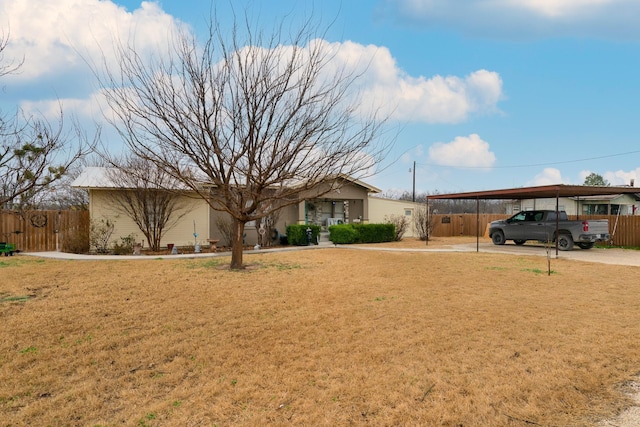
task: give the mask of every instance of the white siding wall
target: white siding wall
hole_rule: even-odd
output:
[[[622,206],[621,215],[634,215],[633,206],[639,206],[640,203],[632,196],[626,194],[611,200],[597,200],[592,198],[587,200],[581,199],[578,203],[575,199],[563,197],[558,198],[559,210],[564,210],[569,215],[583,214],[583,205],[590,204],[613,204]],[[524,199],[519,203],[522,210],[555,210],[556,206],[556,198],[549,198],[547,199]],[[640,214],[640,209],[636,209],[635,214]],[[518,201],[513,204],[518,207]]]
[[[201,245],[208,244],[209,232],[209,208],[204,200],[184,196],[181,202],[188,206],[186,213],[174,227],[164,233],[161,244],[164,248],[169,242],[179,246],[185,246],[194,245],[194,220],[196,224],[198,240]],[[136,234],[136,241],[140,242],[144,241],[144,247],[148,246],[143,234],[132,220],[125,214],[118,210],[109,197],[109,193],[116,190],[90,190],[90,216],[92,221],[98,221],[102,218],[107,218],[115,222],[115,229],[110,242],[120,242],[120,238],[132,234]]]
[[[530,210],[556,210],[556,198],[544,198],[542,199],[525,199],[521,201],[521,210],[525,211]],[[576,215],[576,201],[568,198],[559,198],[558,201],[560,211],[566,211],[568,215]]]
[[[404,236],[405,237],[416,237],[417,235],[414,224],[414,218],[416,211],[420,204],[408,201],[403,201],[373,197],[368,197],[369,209],[369,223],[385,223],[385,216],[398,215],[408,216],[410,226]],[[410,213],[410,215],[405,214]]]

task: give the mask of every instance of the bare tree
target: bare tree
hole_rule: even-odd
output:
[[[227,246],[231,246],[233,239],[233,230],[234,232],[233,224],[233,220],[225,216],[217,216],[215,219],[215,224],[223,238],[223,245]]]
[[[179,183],[149,161],[131,156],[126,156],[117,164],[117,168],[109,169],[108,177],[120,190],[110,192],[110,198],[117,210],[121,212],[133,221],[145,237],[150,248],[154,251],[159,251],[163,234],[173,228],[182,217],[187,214],[193,204],[188,200]]]
[[[89,233],[90,248],[94,248],[99,253],[108,253],[111,242],[111,237],[115,228],[115,222],[109,218],[102,217],[99,219],[92,219],[91,221]]]
[[[421,204],[417,208],[415,212],[414,219],[414,226],[417,232],[419,239],[425,241],[431,236],[436,225],[433,215],[429,215],[427,209],[428,209],[426,205]]]
[[[4,30],[0,30],[0,77],[17,71],[23,65],[23,60],[15,62],[16,61],[5,58],[4,54],[9,41],[9,33],[5,34]]]
[[[77,123],[73,124],[75,138],[65,130],[62,109],[60,110],[56,124],[52,124],[44,118],[39,118],[32,115],[26,115],[18,109],[13,115],[0,111],[0,208],[23,209],[32,209],[42,192],[51,187],[53,183],[62,179],[69,167],[88,152],[94,144],[88,144],[86,136],[80,129]],[[0,76],[16,71],[22,63],[10,63],[3,64],[3,53],[9,40],[0,32]]]
[[[392,215],[388,216],[385,216],[384,221],[386,223],[394,225],[394,234],[395,232],[394,241],[401,241],[403,237],[410,225],[409,219],[404,215]]]
[[[308,21],[294,32],[283,22],[267,36],[245,16],[241,31],[236,20],[228,33],[213,17],[207,39],[201,45],[187,33],[177,35],[168,58],[163,60],[160,53],[149,60],[142,58],[132,45],[119,47],[118,70],[109,70],[107,63],[96,73],[115,118],[110,120],[134,154],[153,163],[160,169],[200,195],[215,210],[227,212],[234,220],[231,269],[242,268],[242,240],[246,223],[265,217],[287,205],[296,204],[307,198],[320,196],[343,185],[345,175],[363,178],[388,150],[388,144],[379,143],[383,124],[373,113],[366,117],[360,113],[361,105],[351,97],[358,75],[334,64],[335,54],[331,45],[316,37],[318,28]]]
[[[279,237],[276,229],[276,225],[279,219],[281,211],[273,211],[268,215],[260,219],[256,222],[258,235],[258,242],[261,247],[268,247],[272,246],[274,240],[275,240]]]

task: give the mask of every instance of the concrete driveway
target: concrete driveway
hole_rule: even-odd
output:
[[[640,251],[636,250],[613,248],[608,249],[596,248],[586,250],[575,248],[571,251],[558,251],[558,259],[565,259],[579,261],[617,265],[640,266]],[[515,254],[513,255],[547,256],[547,251],[544,245],[540,244],[527,244],[520,246],[510,243],[500,246],[489,243],[480,243],[479,248],[480,252],[498,253]],[[476,250],[476,243],[456,245],[454,247],[465,251]],[[555,247],[550,248],[551,259],[556,259],[556,252]]]
[[[572,251],[564,252],[560,250],[558,258],[580,261],[619,265],[640,266],[640,251],[634,250],[593,248],[589,250],[584,250],[577,248]],[[454,244],[446,248],[426,248],[422,249],[410,248],[400,248],[378,247],[374,245],[367,246],[353,245],[339,245],[327,244],[316,246],[296,246],[279,247],[275,249],[262,249],[258,251],[245,251],[246,254],[251,254],[284,251],[332,248],[403,252],[476,252],[476,243]],[[100,259],[121,260],[160,258],[170,259],[183,258],[202,258],[222,256],[229,256],[230,252],[157,256],[111,255],[81,255],[58,252],[39,252],[35,253],[20,253],[25,255],[49,258],[84,260],[96,260]],[[510,243],[501,246],[497,246],[490,243],[480,242],[479,247],[480,252],[547,257],[545,245],[528,243],[521,246]],[[551,257],[555,260],[555,246],[551,250]]]

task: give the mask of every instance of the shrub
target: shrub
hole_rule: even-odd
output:
[[[129,255],[133,253],[133,248],[135,241],[136,235],[132,233],[127,236],[120,238],[121,242],[115,242],[113,246],[113,251],[114,255]]]
[[[395,240],[395,228],[393,224],[353,224],[354,227],[358,234],[358,239],[359,243],[372,243],[389,242]]]
[[[437,224],[433,215],[427,215],[427,209],[425,205],[421,205],[416,211],[414,217],[414,225],[420,240],[425,241],[427,240],[427,236],[431,236]]]
[[[311,244],[317,244],[320,231],[320,226],[315,225],[311,224],[293,224],[288,226],[287,227],[287,240],[289,244],[294,245],[301,246],[308,245],[307,230],[308,228],[311,229]]]
[[[403,236],[409,227],[410,223],[409,218],[405,215],[392,215],[390,216],[385,216],[384,221],[389,224],[393,224],[395,228],[395,233],[394,240],[398,241],[402,240]]]
[[[89,252],[90,248],[89,242],[89,238],[86,232],[83,233],[81,230],[70,230],[62,240],[62,245],[61,250],[66,253],[85,254]]]
[[[107,218],[101,218],[98,220],[92,220],[90,226],[90,247],[95,248],[98,253],[108,253],[109,249],[110,239],[115,227],[115,225],[113,221]]]
[[[336,244],[365,243],[376,243],[393,241],[395,237],[395,227],[391,224],[345,224],[343,225],[335,225],[329,227],[331,241]]]
[[[351,224],[343,224],[339,225],[335,225],[329,226],[330,240],[335,244],[351,244],[357,242],[358,236],[356,231]]]

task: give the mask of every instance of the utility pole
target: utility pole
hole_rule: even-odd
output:
[[[412,200],[415,204],[415,184],[416,166],[416,161],[414,161],[413,164],[413,185]]]

